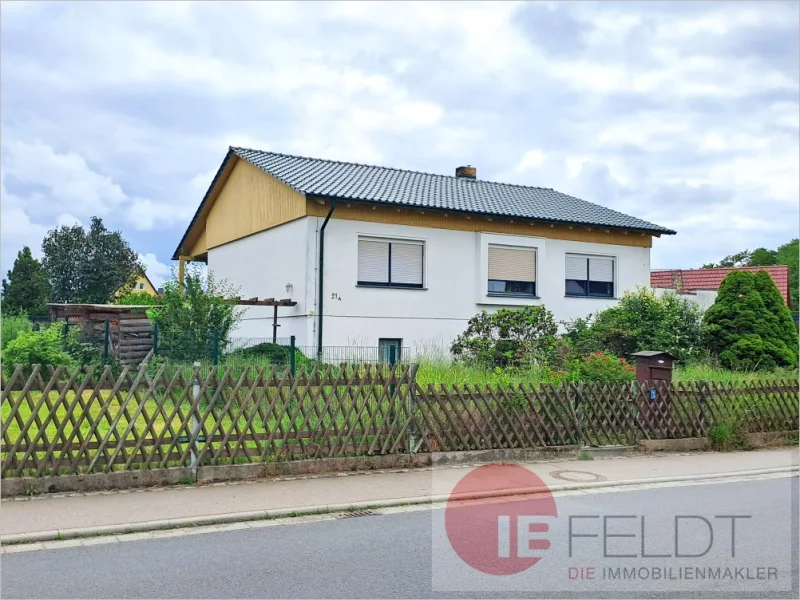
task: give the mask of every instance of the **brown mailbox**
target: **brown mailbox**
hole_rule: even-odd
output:
[[[672,382],[672,370],[675,357],[669,353],[660,351],[644,351],[634,353],[630,356],[635,359],[636,376],[637,381],[664,381],[668,383]]]

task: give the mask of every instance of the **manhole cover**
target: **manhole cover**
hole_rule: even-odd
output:
[[[356,510],[354,511],[350,511],[342,514],[339,518],[350,518],[366,516],[373,516],[378,514],[371,510]]]
[[[557,479],[575,482],[597,482],[606,481],[606,477],[588,472],[568,470],[562,470],[560,471],[555,471],[550,473],[551,476]]]

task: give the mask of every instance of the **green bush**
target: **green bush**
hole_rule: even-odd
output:
[[[570,368],[568,376],[570,380],[574,381],[611,383],[609,382],[631,381],[635,379],[635,368],[623,358],[619,358],[610,354],[601,352],[595,352],[583,358],[572,362]]]
[[[491,367],[524,366],[547,361],[555,351],[557,326],[550,311],[542,306],[528,306],[518,309],[502,309],[494,313],[481,312],[470,319],[466,330],[456,338],[450,350],[456,359],[486,365]]]
[[[783,328],[782,307],[776,307],[771,288],[775,287],[770,278],[769,284],[760,276],[758,280],[752,272],[735,271],[727,275],[720,286],[714,305],[708,309],[704,317],[707,330],[708,347],[714,355],[718,357],[723,366],[737,370],[770,370],[780,366],[796,367],[798,359],[796,330],[793,336]],[[761,291],[767,296],[766,304]]]
[[[765,271],[755,272],[755,287],[761,297],[767,311],[774,317],[766,323],[769,327],[772,337],[779,340],[789,351],[793,355],[789,365],[796,365],[798,360],[798,330],[792,318],[791,312],[784,299],[770,275]]]
[[[189,268],[185,276],[183,294],[177,280],[172,280],[165,283],[163,294],[159,297],[159,306],[147,310],[147,314],[151,321],[158,326],[159,344],[159,353],[175,360],[191,361],[209,358],[228,342],[230,333],[242,316],[242,311],[224,299],[237,296],[237,292],[225,283],[216,281],[211,271],[205,278],[198,267]]]
[[[38,331],[28,331],[22,332],[14,339],[6,345],[2,352],[2,358],[3,368],[7,375],[11,374],[17,365],[21,365],[26,375],[30,375],[33,364],[58,366],[62,365],[72,369],[78,366],[78,362],[69,353],[65,348],[65,332],[63,323],[57,323],[45,329]]]
[[[289,365],[291,353],[288,346],[281,345],[270,343],[263,343],[248,347],[239,349],[225,355],[225,360],[254,360],[262,364],[281,365]],[[295,348],[295,364],[298,369],[301,366],[311,367],[316,362],[307,357],[299,350]]]
[[[17,338],[20,334],[33,331],[33,324],[25,315],[19,316],[3,316],[0,325],[0,341],[3,349],[12,341]]]
[[[694,360],[703,354],[704,331],[701,311],[695,303],[671,293],[658,296],[652,291],[641,287],[634,291],[625,292],[617,305],[604,310],[586,319],[578,319],[571,323],[565,323],[566,331],[564,338],[571,348],[571,358],[585,356],[593,352],[607,352],[619,356],[628,356],[634,352],[646,350],[657,350],[671,353],[680,361]]]

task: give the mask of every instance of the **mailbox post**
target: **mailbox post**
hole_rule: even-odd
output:
[[[668,352],[654,351],[643,351],[634,353],[631,355],[635,360],[636,376],[637,382],[644,382],[663,381],[671,384],[673,364],[675,357]]]
[[[640,391],[638,398],[638,412],[640,420],[645,427],[652,430],[658,429],[667,420],[671,418],[669,409],[670,397],[669,391],[671,386],[673,365],[675,357],[668,352],[656,351],[644,351],[630,354],[635,361],[636,378]]]

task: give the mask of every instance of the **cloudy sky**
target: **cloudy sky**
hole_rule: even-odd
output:
[[[799,162],[798,3],[794,2],[537,2],[527,3],[383,2],[323,3],[35,2],[3,1],[1,10],[0,97],[2,236],[0,267],[4,275],[24,243],[38,253],[42,236],[51,227],[103,217],[110,227],[122,230],[157,282],[170,273],[170,256],[230,145],[449,174],[460,164],[477,165],[479,178],[554,188],[678,230],[678,235],[654,240],[652,267],[693,267],[745,248],[774,247],[798,235]]]

